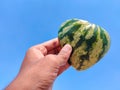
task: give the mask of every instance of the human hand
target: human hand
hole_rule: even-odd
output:
[[[54,82],[58,75],[59,75],[69,67],[69,64],[67,62],[69,58],[70,54],[72,50],[71,46],[67,44],[61,50],[60,45],[58,40],[57,38],[52,40],[51,40],[39,45],[34,46],[30,48],[27,52],[23,62],[20,70],[17,76],[13,82],[5,89],[8,90],[52,90],[52,86]]]

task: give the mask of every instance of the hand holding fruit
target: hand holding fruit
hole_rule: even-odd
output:
[[[59,42],[57,38],[52,40],[51,40],[42,44],[31,47],[27,52],[25,58],[23,62],[19,73],[16,78],[6,89],[7,90],[52,90],[52,86],[54,82],[54,81],[57,77],[59,75],[69,67],[69,64],[67,62],[69,57],[72,50],[71,46],[70,45],[66,45],[60,50]]]

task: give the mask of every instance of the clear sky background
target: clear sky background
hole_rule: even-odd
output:
[[[100,59],[102,60],[92,67],[84,71],[79,71],[81,72],[76,71],[75,69],[71,67],[60,76],[59,76],[55,82],[53,90],[120,90],[120,57],[119,59],[120,53],[120,0],[0,0],[0,90],[1,90],[12,81],[17,74],[24,57],[25,53],[29,47],[44,42],[53,38],[57,37],[58,33],[57,33],[62,22],[63,22],[68,19],[75,18],[83,19],[99,25],[105,28],[109,33],[111,37],[111,45],[110,49],[104,58]]]

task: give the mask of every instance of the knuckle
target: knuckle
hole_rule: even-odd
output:
[[[33,46],[34,47],[30,47],[27,51],[26,54],[31,54],[35,52],[36,50],[37,49]]]
[[[35,47],[30,47],[27,52],[33,52],[35,49]]]

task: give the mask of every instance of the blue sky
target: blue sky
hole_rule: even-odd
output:
[[[104,58],[100,59],[102,60],[88,70],[78,72],[75,69],[71,67],[60,76],[57,79],[54,84],[54,86],[53,90],[120,90],[120,60],[119,56],[120,52],[119,53],[120,47],[120,36],[119,32],[120,28],[120,0],[0,0],[0,90],[3,88],[12,81],[17,74],[18,72],[23,59],[28,48],[34,45],[44,42],[53,38],[57,37],[57,33],[62,22],[63,22],[68,19],[73,18],[77,18],[87,20],[91,22],[99,25],[105,28],[109,33],[111,37],[111,45],[110,49]]]

